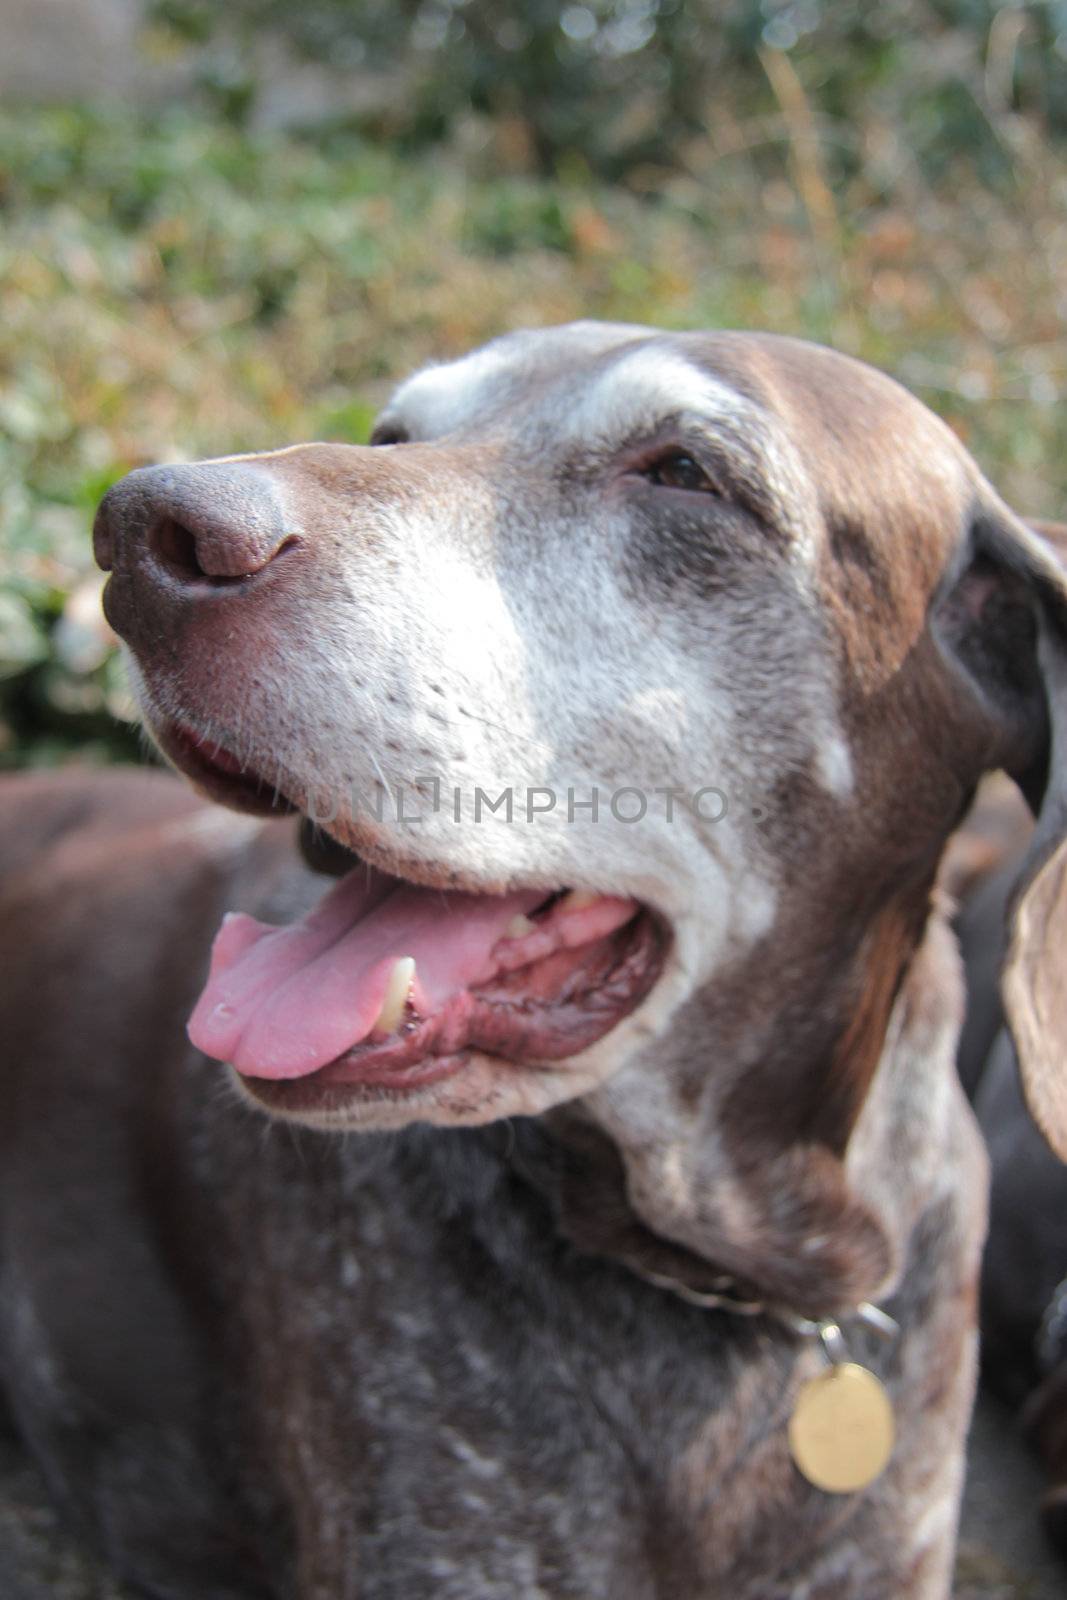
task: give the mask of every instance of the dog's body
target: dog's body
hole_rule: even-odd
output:
[[[53,837],[33,868],[34,909],[4,952],[5,985],[19,997],[15,1051],[29,1065],[3,1115],[5,1191],[14,1198],[5,1244],[6,1375],[22,1427],[53,1481],[102,1532],[112,1561],[164,1595],[432,1596],[467,1600],[522,1596],[922,1596],[946,1592],[973,1369],[972,1307],[984,1211],[984,1171],[971,1121],[951,1077],[952,1029],[940,1015],[946,986],[958,987],[953,955],[943,948],[910,989],[917,1014],[861,1127],[863,1184],[908,1265],[887,1306],[906,1332],[893,1348],[849,1328],[851,1351],[886,1376],[898,1414],[899,1452],[876,1492],[837,1499],[803,1483],[787,1456],[785,1426],[798,1379],[821,1369],[818,1349],[770,1321],[689,1306],[614,1263],[576,1254],[558,1235],[560,1164],[534,1122],[334,1139],[269,1125],[219,1088],[219,1069],[191,1052],[182,1031],[200,976],[179,952],[204,950],[228,907],[289,917],[318,887],[294,860],[292,824],[252,825],[189,801],[172,780],[114,776],[74,788],[36,779],[9,787],[3,834],[23,846],[35,825]]]
[[[247,921],[228,924],[200,1007],[200,1037],[244,1019],[226,1050],[273,1124],[230,1094],[227,1075],[184,1042],[212,934],[226,909],[278,921],[306,912],[322,882],[295,866],[291,823],[254,824],[199,805],[165,777],[10,785],[2,836],[14,842],[0,965],[13,1066],[4,1075],[3,1372],[21,1425],[57,1485],[149,1595],[933,1600],[947,1593],[972,1382],[978,1258],[984,1229],[985,1160],[953,1066],[962,1005],[958,959],[933,897],[938,858],[982,771],[1007,765],[1035,798],[1060,793],[1055,681],[1064,601],[1055,562],[1003,506],[958,446],[913,400],[865,369],[789,341],[650,337],[637,330],[584,327],[508,342],[408,385],[385,416],[384,452],[312,447],[236,463],[135,475],[104,508],[111,615],[135,653],[147,719],[165,751],[209,792],[264,810],[263,790],[238,777],[238,759],[321,816],[315,790],[454,784],[462,823],[432,809],[410,821],[340,806],[330,832],[409,884],[460,886],[447,903],[465,930],[493,897],[578,887],[640,909],[612,936],[615,965],[578,1006],[543,979],[533,995],[478,978],[460,1007],[469,1047],[428,1057],[438,1076],[405,1080],[388,1027],[357,1039],[325,1067],[274,1051],[310,989],[305,969],[276,961],[300,1006],[254,1033],[275,995],[233,988],[265,934]],[[881,1374],[896,1413],[897,1445],[868,1489],[830,1496],[794,1466],[786,1426],[801,1383],[824,1365],[798,1318],[839,1318],[850,1353]],[[641,827],[559,809],[479,826],[467,814],[471,787],[687,794],[718,784],[731,800],[726,819],[681,804]],[[1049,1018],[1044,968],[1025,926],[1016,938],[1008,997],[1033,1104],[1054,1138],[1062,1095],[1037,1024]],[[550,989],[581,1047],[508,1054],[469,1033],[488,982],[498,1040]],[[1059,812],[1046,804],[1022,913],[1054,923]],[[865,1332],[857,1307],[875,1300],[901,1325],[888,1345]],[[411,987],[410,1037],[422,1038],[424,992]],[[586,1030],[589,994],[610,1024]]]
[[[982,1373],[989,1387],[1020,1412],[1025,1431],[1042,1460],[1050,1482],[1041,1506],[1044,1531],[1061,1554],[1067,1558],[1067,1165],[1050,1152],[1028,1114],[1020,1088],[1018,1067],[997,994],[996,976],[1002,957],[1008,906],[1032,824],[1017,792],[1003,780],[989,781],[945,865],[953,896],[961,900],[956,930],[964,960],[969,1003],[960,1042],[959,1068],[987,1144],[991,1170],[990,1225],[983,1260],[981,1301]],[[1063,553],[1067,529],[1046,524],[1046,534]]]

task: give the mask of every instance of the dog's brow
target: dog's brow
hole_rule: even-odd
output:
[[[673,352],[639,343],[606,368],[581,371],[589,352],[577,345],[571,366],[553,377],[538,370],[535,344],[513,340],[492,345],[459,360],[421,370],[400,386],[384,413],[392,418],[402,415],[420,437],[438,437],[474,419],[480,413],[497,416],[510,398],[533,403],[549,401],[554,430],[563,443],[573,439],[612,442],[681,412],[709,421],[736,421],[753,416],[755,407],[734,389]],[[560,389],[566,389],[566,407],[559,411]]]
[[[458,360],[424,368],[402,384],[392,397],[385,414],[391,417],[402,415],[411,421],[414,433],[431,438],[450,432],[492,399],[499,385],[493,381],[505,378],[512,363],[502,348],[491,345]]]
[[[733,432],[739,422],[755,418],[755,406],[733,388],[679,356],[661,349],[642,347],[626,353],[606,369],[568,407],[565,426],[568,434],[580,441],[624,442],[636,431],[673,416],[687,414],[710,423],[728,422]]]

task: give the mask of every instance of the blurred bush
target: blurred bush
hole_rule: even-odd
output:
[[[1067,409],[1058,403],[1067,369],[1067,166],[1054,62],[1060,7],[997,8],[983,0],[889,0],[877,6],[735,3],[716,12],[686,5],[425,5],[306,0],[291,16],[270,0],[231,0],[226,47],[275,15],[311,50],[350,50],[364,64],[387,58],[422,85],[388,127],[333,122],[300,132],[263,129],[233,95],[147,114],[72,108],[0,112],[0,763],[64,760],[74,750],[104,759],[136,748],[129,703],[100,610],[88,539],[93,507],[111,480],[138,463],[269,447],[315,437],[361,441],[393,378],[425,360],[447,358],[509,327],[593,316],[677,326],[758,326],[820,338],[890,369],[951,421],[1013,504],[1040,515],[1067,508]],[[182,2],[183,26],[213,30],[215,10]]]
[[[961,154],[991,175],[1005,171],[1004,150],[987,114],[989,105],[1037,118],[1049,133],[1067,132],[1067,0],[1009,3],[1004,0],[644,0],[301,0],[230,0],[224,9],[207,0],[152,0],[153,16],[180,38],[212,46],[203,56],[202,78],[221,108],[238,119],[254,114],[258,88],[254,45],[266,32],[282,35],[307,57],[343,70],[388,74],[399,90],[363,120],[364,130],[411,147],[443,138],[472,113],[516,125],[515,142],[544,173],[575,162],[603,177],[618,179],[647,164],[673,168],[686,145],[720,117],[773,111],[773,95],[760,63],[760,49],[787,51],[805,91],[818,98],[831,167],[847,167],[856,156],[850,132],[861,122],[890,121],[918,164],[934,175]]]

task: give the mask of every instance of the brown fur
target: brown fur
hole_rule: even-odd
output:
[[[1061,998],[1032,934],[1061,836],[1063,582],[1045,545],[1005,508],[948,431],[885,377],[794,340],[581,327],[506,340],[470,365],[412,379],[384,414],[390,449],[318,445],[132,475],[108,494],[97,525],[110,616],[131,647],[146,718],[164,751],[211,795],[271,809],[193,761],[177,730],[185,722],[276,784],[284,806],[308,810],[315,787],[427,776],[503,784],[546,771],[571,783],[723,782],[732,810],[718,833],[682,812],[673,830],[483,829],[337,815],[330,831],[378,865],[429,885],[610,888],[648,904],[671,932],[668,962],[647,1000],[596,1045],[559,1064],[474,1057],[455,1081],[418,1099],[297,1104],[275,1082],[268,1123],[180,1035],[223,908],[284,920],[308,907],[317,886],[281,849],[282,823],[239,823],[165,799],[158,827],[119,779],[99,780],[72,806],[68,787],[9,786],[9,822],[28,858],[0,924],[12,1067],[5,1084],[4,1370],[24,1431],[121,1567],[153,1595],[238,1597],[615,1600],[939,1600],[947,1593],[974,1360],[974,1291],[984,1219],[984,1158],[952,1069],[963,985],[936,885],[940,856],[984,771],[1005,765],[1042,809],[1040,843],[1017,914],[1012,1005],[1026,1073],[1049,1137],[1067,1139],[1049,1059]],[[789,1458],[784,1425],[799,1386],[821,1360],[799,1317],[841,1318],[850,1350],[883,1377],[898,1417],[899,1445],[870,1490],[835,1499],[805,1483]],[[664,448],[707,455],[709,493],[660,492],[639,463]],[[856,1314],[865,1299],[886,1305],[902,1332],[878,1346]],[[752,1305],[699,1308],[656,1279]]]

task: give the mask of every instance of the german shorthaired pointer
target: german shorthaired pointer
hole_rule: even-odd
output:
[[[165,756],[219,810],[159,773],[12,781],[4,796],[1,1364],[12,1411],[58,1493],[140,1591],[163,1600],[932,1600],[948,1592],[974,1366],[977,1270],[985,1223],[986,1160],[953,1066],[963,998],[958,958],[935,883],[940,855],[985,770],[1007,769],[1040,816],[1016,894],[1003,991],[1031,1111],[1053,1146],[1067,1149],[1067,1084],[1053,1039],[1064,1026],[1067,589],[1049,546],[1004,505],[948,430],[895,383],[851,360],[789,339],[584,324],[509,337],[403,383],[366,448],[322,444],[132,474],[106,496],[95,531],[109,617],[126,642],[146,725]],[[291,851],[286,811],[300,811],[310,873]]]
[[[1025,1430],[1047,1469],[1049,1483],[1041,1507],[1046,1534],[1067,1560],[1067,1166],[1048,1149],[1029,1116],[1020,1089],[1018,1065],[997,995],[996,972],[1002,958],[1007,913],[1032,830],[1030,816],[1018,793],[1005,778],[987,781],[962,833],[952,841],[944,870],[962,904],[955,926],[964,960],[969,1002],[960,1041],[959,1067],[985,1137],[991,1166],[990,1224],[983,1260],[980,1311],[983,1374],[988,1385],[1020,1411]],[[1067,552],[1067,526],[1039,524],[1062,556]]]

